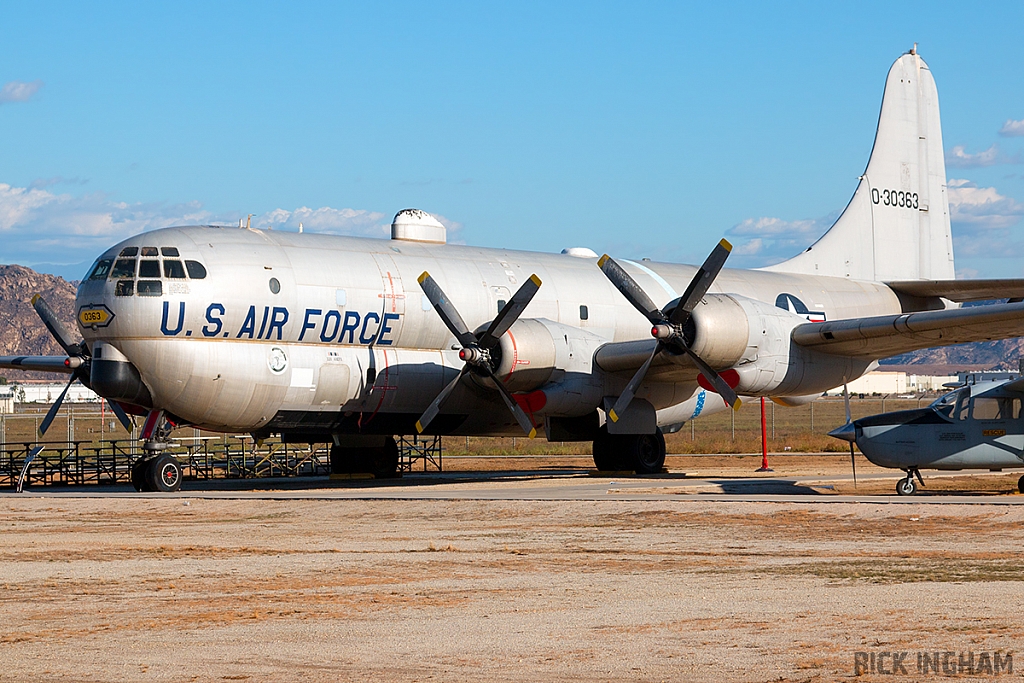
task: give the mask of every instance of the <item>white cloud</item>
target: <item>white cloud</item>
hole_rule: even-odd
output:
[[[0,183],[0,262],[25,264],[42,263],[76,263],[91,259],[117,242],[135,234],[167,226],[207,224],[235,225],[243,215],[234,212],[217,214],[206,209],[198,202],[172,204],[161,202],[142,202],[132,203],[112,201],[105,193],[92,193],[79,196],[55,193],[41,187],[22,188]],[[300,221],[309,232],[381,237],[389,236],[390,217],[380,212],[346,208],[341,209],[300,207],[294,210],[277,209],[252,218],[254,227],[297,230]],[[439,217],[450,229],[459,230],[460,225]]]
[[[14,81],[7,82],[0,90],[0,105],[10,103],[21,102],[25,102],[31,99],[40,89],[43,85],[43,81],[38,80],[30,82]]]
[[[726,233],[736,241],[730,265],[734,267],[757,267],[780,262],[799,253],[811,244],[833,224],[838,216],[838,211],[820,218],[789,221],[773,217],[763,217],[747,219],[730,228]]]
[[[1024,136],[1024,120],[1016,120],[1008,119],[1001,128],[999,132],[1000,135],[1006,137],[1013,137]]]
[[[1018,159],[1014,157],[1006,157],[999,149],[995,143],[989,149],[973,154],[965,152],[965,146],[960,145],[955,146],[944,155],[947,166],[959,168],[976,168],[1008,163],[1017,163]]]
[[[951,222],[957,227],[970,227],[978,229],[1007,228],[1017,223],[1024,212],[1024,206],[1012,198],[1001,195],[994,187],[981,188],[972,182],[962,179],[950,179],[947,184],[947,188]]]

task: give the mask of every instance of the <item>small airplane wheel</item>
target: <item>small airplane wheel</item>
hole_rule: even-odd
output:
[[[1018,481],[1018,489],[1020,493],[1024,493],[1024,476],[1022,476]]]
[[[176,458],[168,454],[164,454],[148,461],[148,481],[151,491],[170,493],[180,490],[182,479],[182,472],[180,464]]]
[[[896,487],[897,495],[906,496],[914,495],[917,489],[917,485],[914,479],[910,474],[907,477],[898,481]]]

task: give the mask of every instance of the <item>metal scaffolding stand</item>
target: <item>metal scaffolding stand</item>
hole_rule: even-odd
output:
[[[423,472],[428,472],[428,465],[434,467],[438,472],[442,472],[442,458],[443,452],[441,436],[425,437],[415,436],[408,438],[403,436],[398,438],[399,456],[399,472],[411,472],[419,459],[423,461]]]

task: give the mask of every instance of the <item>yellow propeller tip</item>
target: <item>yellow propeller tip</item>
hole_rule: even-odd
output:
[[[418,278],[417,280],[419,284],[421,284],[429,277],[430,277],[428,272],[424,271]]]
[[[534,427],[529,434],[529,438],[533,440],[536,436],[537,431]]]
[[[536,286],[540,287],[542,283],[538,276],[536,274],[532,274],[530,278],[530,279]]]
[[[617,422],[619,420],[619,416],[617,414],[614,409],[613,409],[608,412],[609,417],[613,422]]]
[[[37,293],[33,295],[31,299],[31,303],[34,305],[41,297],[41,295]]]
[[[598,260],[597,265],[602,268],[605,264],[610,258],[607,254],[605,254]]]
[[[419,420],[415,423],[415,427],[417,431],[417,433],[422,434],[424,430],[424,428],[420,421]]]
[[[733,410],[735,411],[739,411],[742,405],[742,401],[738,398],[733,406]]]
[[[732,252],[731,251],[733,247],[730,242],[729,243],[725,238],[721,239],[719,244],[728,251]]]

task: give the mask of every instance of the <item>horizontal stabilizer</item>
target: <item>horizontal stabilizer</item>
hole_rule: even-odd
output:
[[[939,297],[958,302],[980,301],[1007,298],[1024,298],[1024,279],[979,279],[975,280],[912,280],[887,282],[887,286],[897,293],[917,297]]]
[[[1024,336],[1024,302],[1018,302],[947,310],[930,311],[802,324],[793,329],[792,339],[795,344],[827,353],[862,359],[877,359],[926,348],[946,346],[977,341],[987,341]]]

